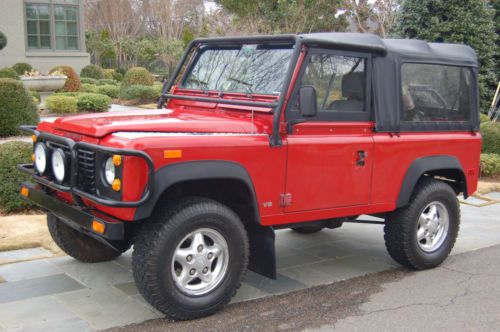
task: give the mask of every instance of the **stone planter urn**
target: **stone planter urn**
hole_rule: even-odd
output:
[[[53,76],[48,75],[46,76],[21,76],[21,79],[25,85],[28,89],[33,90],[39,92],[40,96],[40,109],[45,109],[44,101],[46,97],[52,94],[57,90],[63,87],[68,76],[63,75]]]

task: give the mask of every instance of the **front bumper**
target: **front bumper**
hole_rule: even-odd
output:
[[[25,182],[20,186],[27,189],[26,195],[23,195],[23,197],[47,210],[58,218],[67,225],[76,230],[86,234],[91,237],[119,251],[125,251],[130,245],[130,240],[126,231],[125,223],[118,219],[105,215],[94,210],[86,209],[68,204],[52,196],[44,191],[38,186],[28,182]],[[93,231],[92,225],[94,221],[104,224],[104,231],[101,235]]]

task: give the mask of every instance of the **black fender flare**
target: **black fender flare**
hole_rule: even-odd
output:
[[[442,170],[450,170],[459,171],[462,177],[461,184],[463,187],[464,197],[467,198],[467,185],[464,171],[461,164],[456,157],[447,155],[438,155],[436,156],[430,156],[418,158],[413,161],[406,173],[399,192],[396,208],[399,208],[408,204],[416,184],[421,177],[426,173]]]

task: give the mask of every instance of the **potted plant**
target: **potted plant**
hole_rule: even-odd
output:
[[[44,102],[45,98],[63,87],[67,78],[68,77],[59,71],[55,71],[48,74],[42,74],[35,69],[20,76],[21,79],[25,85],[29,90],[33,90],[39,92],[40,96],[40,109],[45,109]]]

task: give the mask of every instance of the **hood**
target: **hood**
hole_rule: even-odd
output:
[[[138,109],[138,110],[97,114],[92,114],[64,117],[56,119],[52,125],[54,129],[100,138],[115,132],[187,132],[210,133],[270,133],[272,117],[258,117],[252,118],[252,114],[248,112],[202,111],[175,111],[167,109],[155,110]]]

